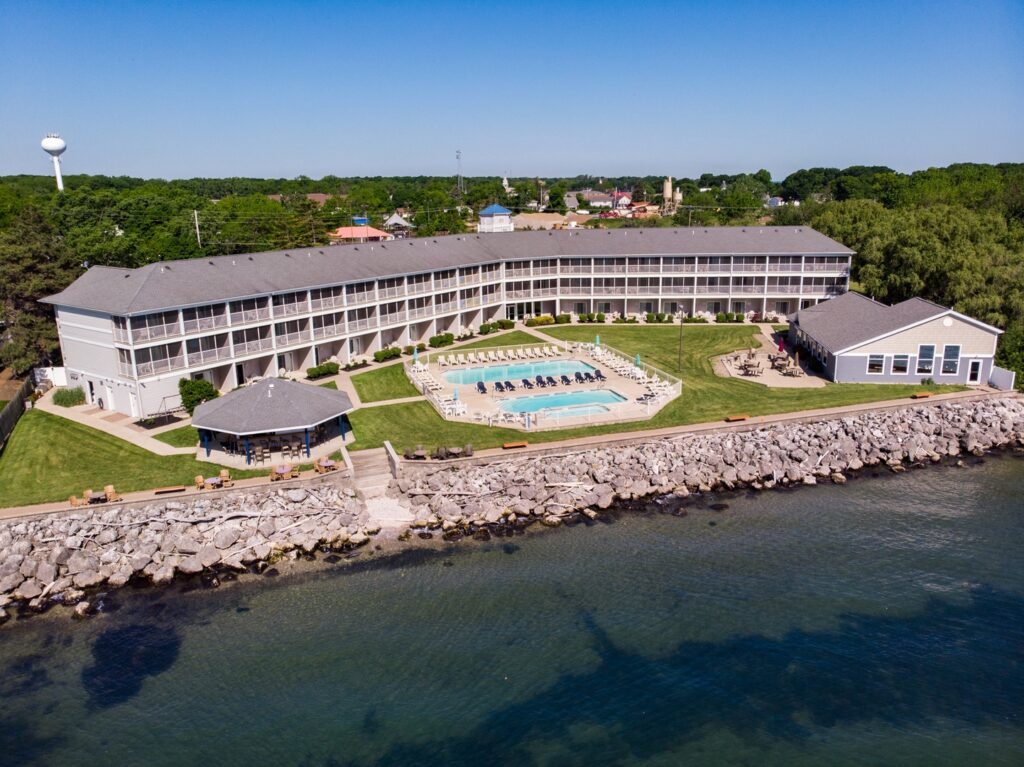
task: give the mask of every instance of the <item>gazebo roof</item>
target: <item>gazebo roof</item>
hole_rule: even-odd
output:
[[[344,392],[282,379],[263,379],[257,383],[236,389],[216,399],[202,403],[195,409],[192,421],[193,427],[241,436],[273,432],[303,430],[331,420],[353,409],[353,405],[348,395]]]

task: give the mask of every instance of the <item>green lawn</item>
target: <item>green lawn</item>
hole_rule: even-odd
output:
[[[753,382],[715,376],[710,358],[735,350],[751,348],[757,328],[737,324],[732,326],[683,326],[683,393],[648,421],[530,433],[526,438],[535,443],[576,437],[721,420],[736,413],[757,416],[907,397],[917,391],[956,391],[959,387],[922,386],[918,385],[835,384],[813,389],[771,389]],[[350,415],[357,440],[352,449],[379,447],[386,438],[399,450],[419,442],[432,448],[436,444],[470,442],[477,448],[495,447],[513,437],[524,438],[522,431],[492,429],[485,426],[446,422],[425,402],[358,410]],[[677,363],[679,326],[607,325],[599,329],[602,342],[632,356],[639,353],[643,360],[674,375],[681,374]],[[594,326],[546,327],[543,332],[560,340],[593,341]]]
[[[500,347],[540,343],[540,340],[528,333],[518,330],[512,330],[512,331],[495,335],[484,336],[479,340],[459,347],[454,351],[459,352],[479,348]]]
[[[175,429],[153,435],[154,438],[174,447],[195,447],[198,443],[199,438],[197,430],[189,424]]]
[[[180,484],[191,485],[196,475],[212,476],[218,473],[222,467],[199,461],[188,455],[158,456],[125,441],[88,427],[39,410],[34,409],[24,413],[0,457],[0,508],[67,499],[70,495],[80,495],[86,487],[98,491],[106,484],[113,484],[120,493]],[[231,471],[235,478],[266,475],[267,471]]]
[[[332,380],[325,383],[319,384],[320,387],[325,388],[337,390],[337,382]]]
[[[399,363],[355,375],[351,379],[354,387],[361,401],[365,403],[415,396],[420,393],[411,383],[405,373],[403,364]]]

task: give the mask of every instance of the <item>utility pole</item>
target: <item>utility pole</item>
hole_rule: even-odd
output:
[[[198,212],[195,208],[193,212],[194,216],[194,221],[195,231],[199,248],[202,248],[202,245],[200,232],[198,216]]]

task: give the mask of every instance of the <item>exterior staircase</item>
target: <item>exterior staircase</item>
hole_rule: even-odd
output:
[[[353,470],[353,480],[356,490],[363,499],[378,498],[383,497],[392,478],[391,472],[385,448],[379,448],[353,452],[349,454]]]

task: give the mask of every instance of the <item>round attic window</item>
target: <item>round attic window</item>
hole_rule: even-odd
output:
[[[948,317],[944,318],[942,323],[944,327],[950,327],[953,325],[953,321],[951,317]]]

